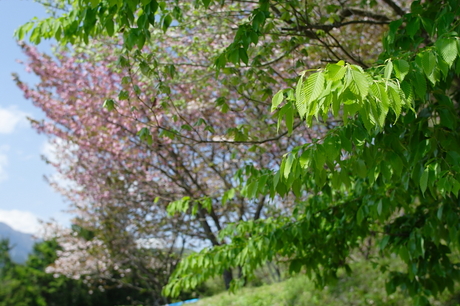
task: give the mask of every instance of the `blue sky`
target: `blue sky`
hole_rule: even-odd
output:
[[[15,72],[19,74],[22,80],[28,83],[35,83],[37,78],[25,72],[24,67],[15,60],[25,59],[13,36],[14,30],[20,25],[35,17],[45,17],[45,11],[42,6],[30,0],[0,0],[0,90],[1,94],[0,103],[0,222],[4,222],[16,229],[25,232],[33,233],[40,226],[36,218],[47,221],[53,218],[63,225],[68,225],[71,216],[65,213],[67,206],[63,198],[50,187],[44,179],[44,175],[52,175],[54,170],[41,159],[41,155],[49,151],[46,137],[38,134],[31,129],[26,119],[27,116],[37,119],[43,118],[43,113],[32,105],[31,101],[25,100],[21,92],[15,85],[11,77],[11,73]],[[41,51],[50,52],[50,44],[46,42],[38,46]]]

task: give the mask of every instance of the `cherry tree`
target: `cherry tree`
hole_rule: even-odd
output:
[[[84,228],[95,230],[111,257],[104,256],[113,266],[136,261],[130,251],[137,253],[136,242],[140,239],[158,239],[166,244],[172,252],[187,247],[222,244],[215,234],[229,222],[256,219],[289,211],[292,201],[270,201],[266,195],[250,201],[244,198],[254,193],[254,187],[241,191],[237,190],[248,174],[259,169],[276,167],[282,152],[294,142],[311,137],[312,131],[295,138],[282,131],[275,137],[277,127],[267,108],[268,102],[261,100],[260,96],[269,97],[273,91],[267,84],[288,84],[293,82],[295,69],[290,68],[290,57],[286,55],[285,61],[278,60],[270,66],[261,65],[253,69],[241,68],[240,77],[224,74],[215,79],[211,60],[230,38],[217,31],[214,38],[205,31],[206,23],[191,14],[189,18],[198,24],[193,28],[195,39],[190,39],[188,26],[169,32],[167,38],[160,32],[153,33],[159,37],[154,45],[146,47],[157,56],[136,63],[141,54],[134,54],[129,57],[119,51],[116,41],[95,42],[92,46],[78,48],[70,53],[56,53],[56,58],[39,54],[31,47],[23,46],[30,60],[28,67],[42,79],[34,89],[18,81],[26,96],[45,112],[48,119],[42,122],[32,121],[38,131],[51,136],[57,149],[56,161],[49,161],[63,177],[73,183],[64,187],[54,183],[55,187],[70,200],[79,218],[77,222]],[[76,257],[88,252],[85,248],[78,251],[70,249],[56,262],[55,272],[74,273],[76,278],[86,270],[70,265],[72,250]],[[221,22],[221,14],[231,14],[231,9],[208,19],[224,28],[232,26]],[[249,86],[252,81],[268,89],[257,93]],[[227,283],[232,279],[231,271],[224,271]],[[107,278],[110,267],[98,275]],[[204,47],[202,40],[217,42]],[[250,138],[246,135],[249,130],[256,132]],[[277,72],[276,80],[267,71]],[[239,170],[245,163],[247,169]],[[80,240],[85,246],[90,242]]]

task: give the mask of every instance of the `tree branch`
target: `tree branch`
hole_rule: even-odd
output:
[[[383,0],[384,4],[385,3],[392,8],[397,15],[402,16],[406,14],[406,11],[403,9],[397,4],[392,0]]]

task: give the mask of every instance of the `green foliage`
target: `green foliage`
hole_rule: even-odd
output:
[[[457,255],[460,251],[460,214],[458,194],[460,190],[459,77],[460,72],[459,1],[412,2],[410,13],[395,9],[400,18],[391,22],[383,42],[384,50],[376,63],[367,68],[359,59],[348,56],[355,63],[342,61],[327,64],[324,68],[301,72],[296,87],[283,89],[273,96],[271,107],[280,130],[281,123],[285,124],[288,135],[293,135],[296,121],[304,122],[315,131],[326,125],[328,130],[310,142],[291,148],[284,156],[276,169],[250,169],[239,193],[250,201],[260,197],[282,199],[288,195],[297,198],[292,214],[238,222],[220,231],[220,244],[191,255],[180,263],[164,293],[176,297],[183,290],[192,290],[208,279],[234,268],[241,267],[241,277],[233,281],[232,288],[240,287],[265,263],[279,260],[288,261],[291,274],[304,271],[320,288],[337,281],[339,270],[350,270],[349,260],[352,252],[370,237],[377,239],[381,257],[398,256],[404,263],[404,269],[390,269],[386,284],[387,294],[393,294],[399,288],[412,297],[416,305],[427,305],[431,296],[438,296],[447,290],[453,291],[455,283],[460,282],[460,262]],[[18,29],[19,39],[29,32],[31,41],[38,43],[40,39],[54,37],[63,42],[88,41],[90,36],[123,34],[125,50],[141,49],[151,36],[151,26],[166,32],[174,21],[181,22],[181,12],[172,2],[107,0],[102,1],[76,0],[70,3],[70,12],[59,17],[29,23]],[[237,23],[234,39],[213,62],[218,72],[232,74],[232,69],[257,63],[251,47],[257,45],[264,33],[278,21],[287,20],[289,25],[297,27],[292,37],[293,42],[301,36],[305,46],[310,39],[323,40],[335,26],[341,16],[332,14],[318,24],[309,24],[304,28],[292,21],[289,11],[279,11],[276,1],[261,1],[252,9],[250,19]],[[180,212],[195,215],[198,209],[206,209],[208,199],[192,202],[185,198],[170,204],[170,213]],[[251,139],[248,125],[228,128],[227,137],[240,143]],[[302,6],[293,2],[296,12],[306,11],[306,20],[316,4]],[[152,137],[148,128],[142,128],[137,135],[151,145]],[[146,63],[139,68],[147,77],[153,72]],[[176,131],[163,131],[161,135],[173,139],[177,136]],[[205,9],[213,5],[212,0],[195,3]],[[129,100],[130,92],[122,90],[118,100]],[[122,55],[118,63],[123,67],[130,66]],[[116,106],[108,99],[104,106],[110,110]],[[170,94],[169,86],[160,87],[162,94]],[[272,94],[270,88],[261,96],[263,100]],[[226,103],[221,99],[216,104],[224,110]],[[173,77],[175,70],[168,66],[168,74]],[[224,194],[222,200],[229,200],[231,194]],[[191,125],[183,125],[183,130],[191,130]],[[242,181],[242,171],[235,176]],[[241,81],[235,76],[235,87]],[[196,125],[207,124],[199,120]]]
[[[303,73],[296,88],[295,106],[300,117],[306,119],[307,125],[312,126],[313,118],[322,118],[326,121],[331,112],[337,117],[341,109],[343,116],[343,120],[346,124],[349,118],[359,114],[364,125],[369,131],[378,128],[383,128],[389,109],[394,112],[397,121],[403,107],[412,109],[411,101],[402,90],[400,80],[391,78],[393,67],[392,61],[388,60],[385,66],[383,76],[381,67],[365,72],[361,67],[340,62],[336,64],[328,64],[325,69],[318,71],[305,78]],[[279,94],[272,107],[273,110],[281,103]]]
[[[16,32],[18,39],[22,40],[28,32],[30,35],[30,40],[35,43],[39,43],[43,39],[48,39],[53,38],[64,43],[74,43],[79,41],[88,42],[90,37],[94,37],[102,34],[112,36],[116,33],[123,33],[126,48],[131,49],[136,45],[140,50],[144,45],[146,40],[150,39],[150,33],[149,28],[157,23],[156,14],[161,16],[160,21],[161,27],[165,30],[171,25],[172,19],[169,9],[166,7],[164,2],[158,2],[154,0],[147,1],[143,0],[125,1],[112,0],[102,1],[85,1],[73,0],[67,2],[67,8],[71,8],[68,12],[63,14],[57,18],[51,17],[41,20],[33,20],[20,27]],[[54,1],[58,4],[62,5],[63,1]]]
[[[110,111],[114,109],[115,109],[116,105],[115,101],[112,99],[106,99],[103,104],[103,107],[107,109],[109,111]]]
[[[232,239],[230,244],[206,249],[182,262],[165,291],[166,295],[176,295],[182,288],[190,288],[210,277],[232,267],[242,266],[243,277],[250,277],[264,262],[289,257],[291,274],[304,270],[320,288],[335,280],[340,268],[350,269],[347,260],[351,251],[357,247],[369,236],[377,236],[382,256],[398,255],[406,265],[406,270],[390,272],[386,287],[389,295],[399,287],[413,297],[416,305],[428,305],[428,297],[454,288],[454,284],[460,280],[460,261],[448,254],[460,251],[458,195],[460,188],[460,140],[458,130],[458,98],[454,84],[458,83],[459,49],[458,24],[459,6],[456,1],[429,3],[412,3],[412,12],[391,24],[390,31],[384,41],[386,49],[377,64],[367,69],[343,62],[328,64],[325,68],[301,73],[293,99],[289,90],[282,90],[273,97],[272,110],[282,114],[287,108],[296,109],[299,117],[309,126],[328,121],[331,115],[342,119],[321,138],[294,148],[283,158],[280,168],[263,179],[269,194],[283,197],[292,192],[299,199],[293,217],[269,218],[265,220],[241,222],[222,231],[221,240]],[[247,187],[256,186],[263,178],[255,173],[247,180]],[[258,197],[258,191],[247,193],[247,197]],[[278,120],[290,125],[284,116],[279,115]],[[240,286],[243,282],[241,278],[233,283],[234,287]]]
[[[152,145],[153,141],[152,135],[151,134],[148,128],[144,127],[137,133],[141,141],[145,141],[146,142],[150,145]]]
[[[16,264],[11,261],[8,253],[9,249],[8,244],[8,240],[0,240],[0,306],[15,306],[19,305],[30,306],[76,305],[74,306],[109,305],[130,304],[136,300],[147,301],[149,296],[140,294],[134,290],[122,288],[107,288],[103,291],[97,288],[90,288],[81,280],[70,279],[64,276],[56,276],[45,272],[45,269],[48,265],[53,264],[57,257],[56,252],[59,248],[57,242],[53,240],[40,242],[35,244],[33,253],[28,258],[26,264],[22,265]],[[83,230],[81,235],[91,235]]]
[[[151,29],[156,28],[166,32],[173,22],[180,22],[182,13],[177,3],[167,1],[147,0],[74,0],[65,1],[61,0],[51,0],[51,6],[62,8],[64,12],[58,17],[54,16],[40,20],[36,19],[32,20],[18,28],[15,34],[18,39],[23,40],[29,33],[29,40],[38,45],[42,39],[54,39],[64,44],[73,44],[83,42],[88,44],[90,39],[96,37],[122,35],[125,49],[129,51],[137,47],[140,51],[151,38]],[[224,68],[227,62],[237,65],[241,62],[248,66],[249,62],[248,49],[251,44],[257,45],[267,18],[270,16],[268,0],[260,1],[260,6],[253,10],[251,20],[242,23],[238,28],[233,43],[215,60],[215,66],[219,69]],[[215,2],[211,0],[195,1],[196,6],[208,9]]]

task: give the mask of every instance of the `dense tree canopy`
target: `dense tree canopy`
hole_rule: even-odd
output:
[[[117,149],[122,159],[112,179],[128,178],[127,173],[159,168],[159,159],[168,168],[155,178],[144,172],[146,190],[125,187],[135,182],[143,186],[138,178],[120,183],[104,193],[111,197],[131,191],[140,197],[165,179],[177,176],[174,190],[158,185],[154,192],[164,191],[154,209],[168,205],[170,214],[182,212],[180,224],[198,222],[211,245],[181,261],[164,291],[165,295],[177,295],[181,290],[193,288],[208,278],[240,266],[241,274],[232,284],[239,285],[266,261],[288,261],[292,272],[304,271],[315,279],[320,287],[335,278],[339,269],[347,269],[353,251],[370,239],[382,256],[399,256],[406,264],[406,271],[391,271],[386,290],[405,289],[419,306],[428,303],[426,297],[450,289],[459,279],[459,239],[460,141],[458,132],[459,16],[460,4],[456,1],[413,1],[408,8],[393,1],[346,2],[250,1],[220,2],[94,1],[55,2],[65,13],[53,8],[54,17],[25,25],[17,31],[20,38],[31,29],[31,41],[54,37],[64,43],[88,42],[82,54],[92,51],[92,37],[108,43],[102,36],[123,36],[123,45],[112,45],[110,56],[117,56],[118,67],[111,66],[108,50],[80,60],[91,71],[113,67],[116,79],[102,86],[112,92],[91,89],[101,78],[93,77],[77,86],[63,85],[58,104],[40,106],[52,113],[59,112],[52,120],[68,117],[69,124],[81,124],[80,119],[94,111],[100,114],[97,118],[113,122],[115,116],[124,115],[131,136],[123,136],[107,128],[89,115],[84,130],[93,127],[87,141],[111,140],[110,146],[98,147],[96,157]],[[65,122],[58,133],[53,126],[41,125],[41,130],[72,142],[84,135]],[[74,106],[95,97],[111,112],[103,113],[93,103],[72,114]],[[34,101],[42,101],[54,94],[55,90],[32,91],[20,84]],[[108,172],[95,167],[90,157],[84,171],[95,170],[94,177],[106,181]],[[79,142],[74,154],[87,154]],[[111,201],[95,200],[102,210]],[[135,197],[140,211],[149,206]],[[129,207],[124,200],[116,203],[122,210]],[[264,213],[257,214],[259,203],[264,203]],[[132,148],[136,153],[127,150],[126,145],[133,143]],[[136,164],[143,153],[148,157]],[[125,223],[118,228],[133,229]],[[89,95],[82,99],[73,93]],[[141,214],[144,222],[152,219]],[[214,226],[205,227],[212,219]],[[62,86],[58,81],[51,88]]]

